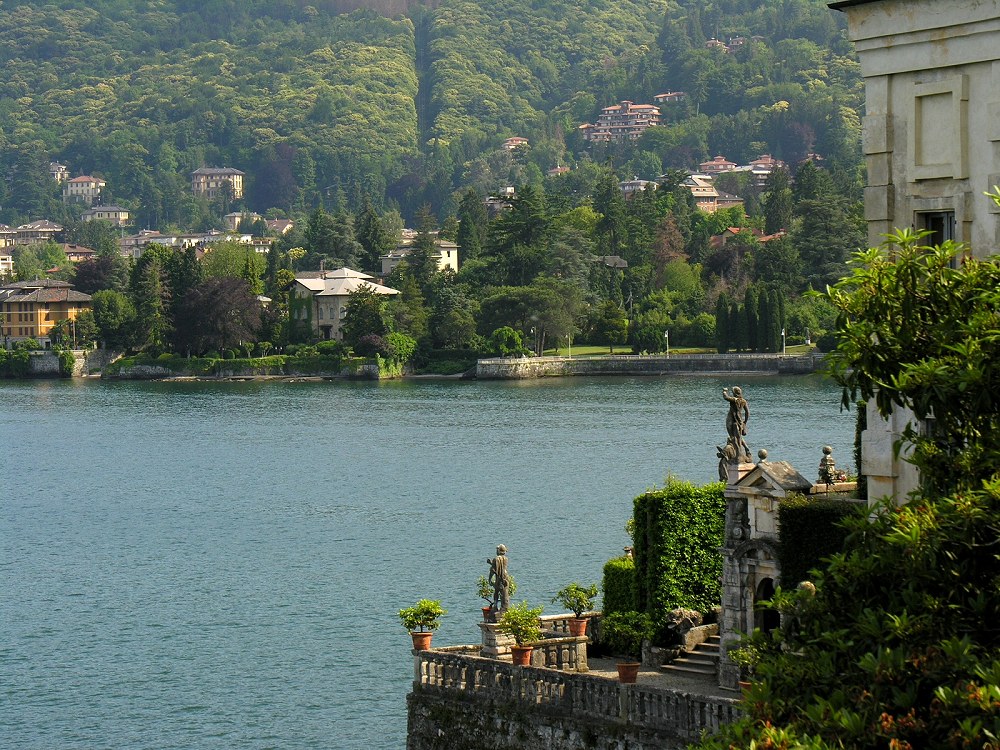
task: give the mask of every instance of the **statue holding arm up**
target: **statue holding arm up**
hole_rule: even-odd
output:
[[[723,388],[723,398],[729,402],[729,411],[726,418],[726,428],[730,440],[737,449],[738,457],[741,462],[747,462],[751,461],[749,448],[744,438],[747,429],[746,425],[749,418],[749,409],[747,400],[743,397],[741,387],[733,387],[733,395],[729,396],[729,388]]]

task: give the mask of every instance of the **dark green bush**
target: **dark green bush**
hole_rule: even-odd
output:
[[[664,488],[646,493],[636,498],[634,504],[635,529],[634,534],[638,609],[651,615],[657,632],[656,639],[659,643],[669,630],[665,617],[667,612],[677,608],[694,609],[704,612],[721,602],[722,559],[718,551],[723,542],[725,521],[724,485],[720,482],[699,487],[670,477]]]
[[[867,504],[854,503],[841,499],[811,499],[799,497],[785,500],[779,505],[778,516],[780,526],[779,539],[779,559],[783,588],[790,589],[803,580],[811,580],[810,570],[820,567],[823,559],[841,551],[848,532],[842,523],[845,518],[859,515],[867,511]]]
[[[342,356],[347,352],[347,347],[343,342],[334,340],[325,340],[317,343],[315,346],[316,351],[321,355],[328,356]],[[294,344],[289,346],[289,349],[299,350],[300,346]],[[290,351],[289,354],[294,354],[294,351]]]
[[[627,612],[636,610],[637,606],[636,571],[633,558],[623,556],[606,561],[603,570],[603,603],[602,610],[605,615],[617,612]]]
[[[24,377],[28,374],[29,358],[29,354],[27,350],[23,349],[16,349],[12,351],[6,351],[0,348],[0,376],[10,378],[17,378]]]

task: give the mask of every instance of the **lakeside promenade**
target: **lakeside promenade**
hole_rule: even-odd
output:
[[[474,375],[478,379],[523,379],[568,376],[659,376],[675,374],[793,374],[798,375],[814,373],[822,370],[825,355],[816,352],[803,355],[759,354],[719,354],[715,353],[668,355],[613,355],[576,357],[556,356],[479,359]]]

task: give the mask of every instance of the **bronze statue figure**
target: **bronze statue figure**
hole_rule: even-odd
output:
[[[741,387],[733,387],[733,395],[729,396],[729,388],[723,388],[723,398],[729,402],[729,411],[726,418],[726,427],[729,439],[736,448],[739,461],[744,462],[751,461],[749,448],[744,438],[747,433],[747,424],[749,417],[749,409],[747,400],[743,397]]]
[[[492,608],[496,613],[503,613],[509,606],[509,587],[510,581],[507,567],[506,547],[502,543],[496,547],[497,558],[486,558],[490,566],[488,581],[494,588],[494,596]]]

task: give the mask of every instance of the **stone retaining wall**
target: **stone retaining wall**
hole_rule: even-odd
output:
[[[703,730],[714,731],[741,715],[738,700],[706,697],[645,685],[628,685],[603,677],[536,667],[516,667],[509,663],[476,657],[460,649],[427,651],[416,653],[413,691],[408,697],[408,750],[469,750],[487,747],[496,750],[582,750],[586,748],[644,750],[679,750],[700,737]]]
[[[576,358],[562,357],[498,358],[478,360],[475,377],[482,379],[525,379],[556,376],[598,376],[615,375],[638,376],[659,376],[675,374],[755,373],[764,374],[809,374],[819,370],[823,361],[823,355],[790,356],[765,354],[694,354],[663,356],[633,355],[614,355]]]

